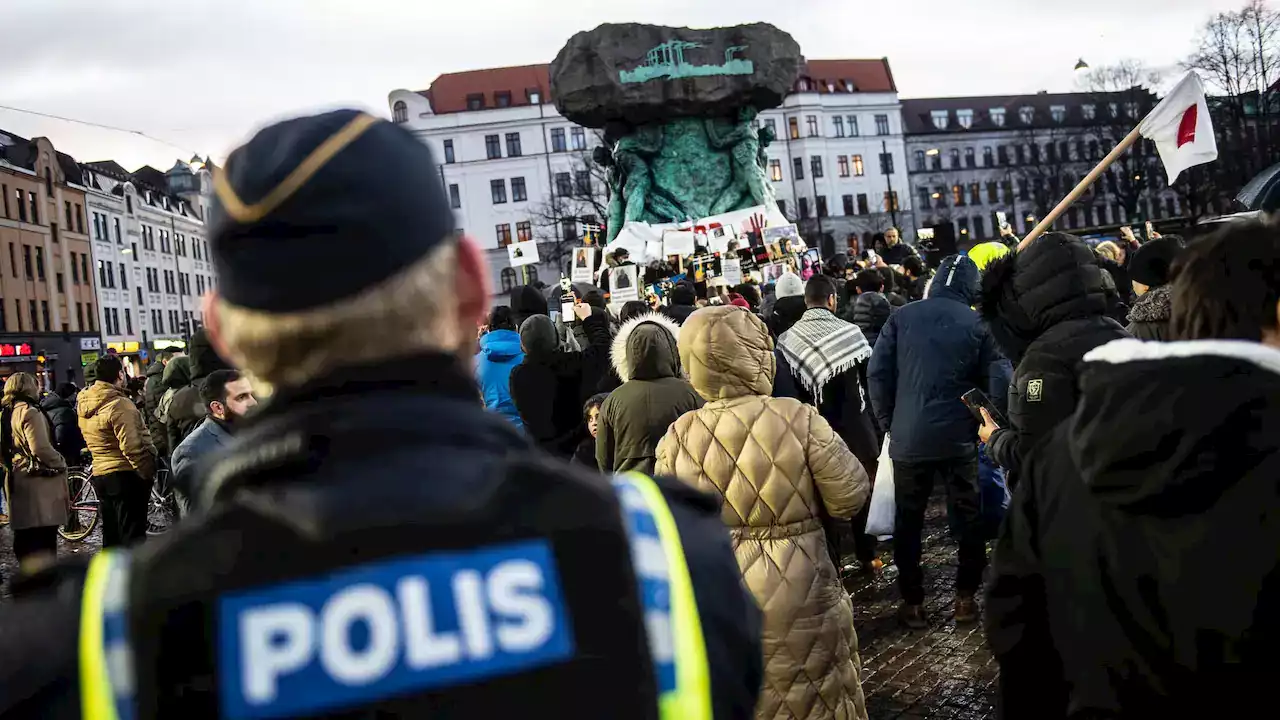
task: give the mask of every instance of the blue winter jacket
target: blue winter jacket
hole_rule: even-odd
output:
[[[480,351],[476,356],[476,366],[477,378],[486,408],[504,416],[518,428],[523,429],[523,425],[510,391],[510,377],[512,369],[523,362],[524,357],[518,332],[510,330],[494,330],[480,337]]]
[[[870,397],[875,415],[882,428],[888,428],[891,435],[889,456],[905,463],[975,457],[978,423],[959,398],[974,387],[983,390],[999,408],[1003,403],[1011,368],[998,351],[986,326],[971,307],[979,293],[979,272],[972,259],[956,255],[943,259],[925,299],[907,304],[891,315],[881,331],[869,364],[868,378]]]

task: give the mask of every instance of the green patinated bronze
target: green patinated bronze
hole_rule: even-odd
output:
[[[704,47],[701,43],[673,40],[654,47],[648,51],[645,63],[632,70],[621,70],[619,74],[621,83],[641,83],[660,78],[673,79],[722,75],[751,75],[754,71],[754,64],[748,60],[733,57],[735,53],[746,50],[746,46],[731,46],[724,51],[724,62],[720,65],[694,65],[685,63],[684,50]]]
[[[636,127],[613,143],[612,153],[600,147],[594,158],[608,168],[607,180],[611,193],[607,222],[607,241],[612,241],[626,222],[638,221],[653,224],[693,221],[715,215],[775,202],[774,193],[766,172],[767,157],[765,149],[775,136],[769,127],[756,129],[756,108],[742,108],[734,117],[680,118]]]

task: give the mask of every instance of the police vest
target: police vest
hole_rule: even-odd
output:
[[[678,530],[660,488],[650,477],[635,473],[616,476],[600,498],[570,483],[539,483],[537,473],[521,475],[524,503],[544,492],[552,502],[570,502],[569,512],[596,512],[575,520],[535,507],[513,513],[541,520],[542,533],[518,524],[503,532],[458,522],[450,531],[471,527],[462,542],[432,542],[433,534],[420,527],[419,551],[381,554],[375,549],[386,542],[405,542],[405,534],[366,533],[360,543],[322,542],[326,551],[374,548],[370,557],[319,572],[315,554],[298,552],[298,542],[270,521],[236,509],[213,514],[196,529],[177,528],[186,535],[132,553],[104,550],[91,561],[83,594],[80,658],[83,719],[94,720],[183,717],[258,718],[364,717],[376,709],[381,717],[498,717],[535,716],[711,720],[710,680],[698,610]],[[195,550],[232,537],[229,526],[261,546],[269,561],[254,557],[251,547],[229,548],[231,555],[205,552],[195,573],[175,573],[173,563],[197,562]],[[621,552],[612,552],[611,520],[620,530]],[[501,492],[488,507],[514,499]],[[304,567],[282,573],[290,558]]]

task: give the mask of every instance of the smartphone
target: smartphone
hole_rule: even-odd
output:
[[[576,320],[574,312],[575,297],[571,281],[562,275],[559,283],[562,290],[561,299],[561,315],[566,323]]]
[[[1007,219],[1007,214],[1003,211],[997,211],[996,215],[998,226],[1001,231],[1005,231],[1009,229],[1009,225]]]
[[[1145,224],[1146,239],[1151,240],[1154,236],[1155,230],[1151,221],[1146,221]]]
[[[878,256],[875,250],[871,249],[865,250],[866,259],[870,266],[875,266],[878,260]]]
[[[988,397],[981,390],[974,388],[960,397],[962,401],[979,423],[985,422],[980,409],[985,408],[999,428],[1006,428],[1010,426],[1008,422]]]

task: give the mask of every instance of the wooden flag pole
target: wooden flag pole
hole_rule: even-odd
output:
[[[1067,209],[1071,205],[1080,198],[1097,179],[1126,151],[1141,137],[1139,127],[1135,127],[1085,178],[1081,180],[1073,190],[1034,228],[1021,240],[1017,247],[1017,251],[1022,251],[1047,230]]]

